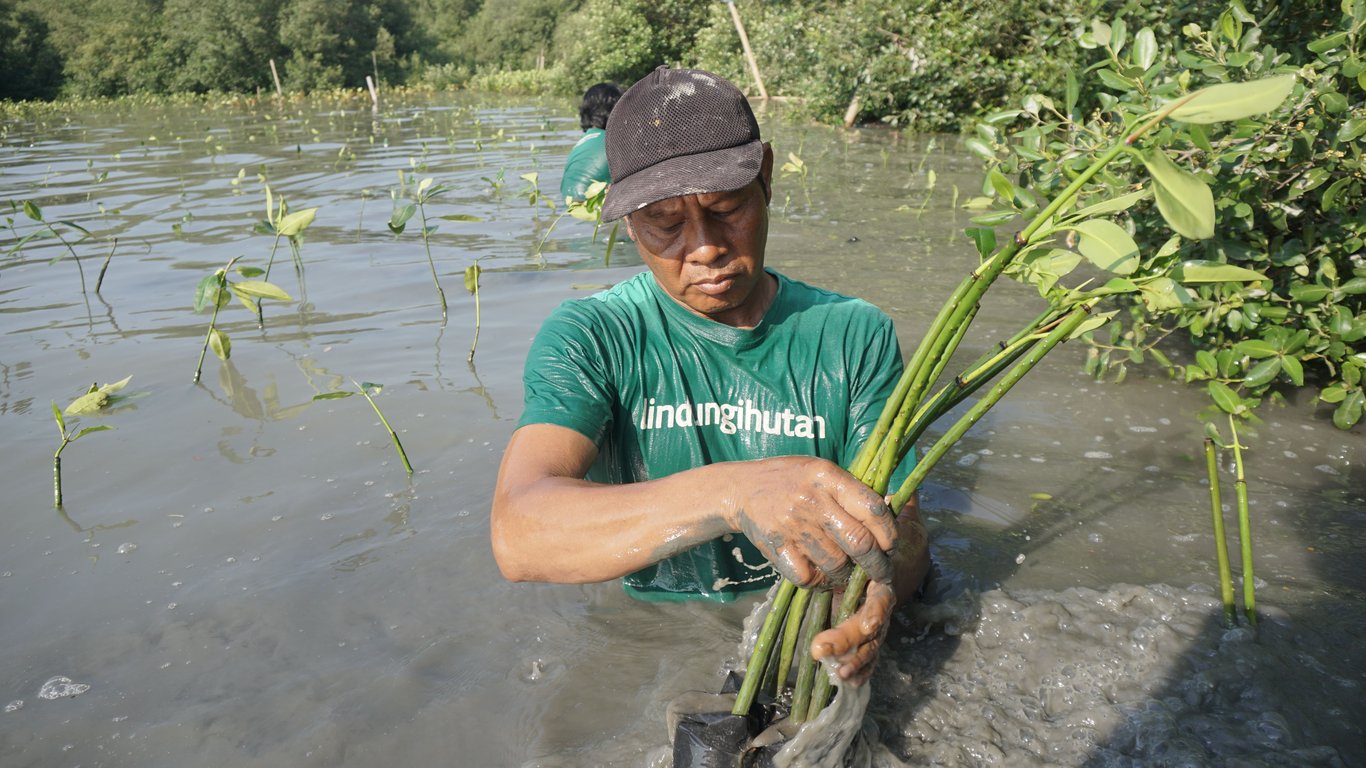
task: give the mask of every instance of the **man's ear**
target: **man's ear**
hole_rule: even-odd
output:
[[[627,235],[632,242],[636,242],[636,237],[631,222],[629,213],[621,219],[625,224]]]
[[[765,195],[766,203],[771,202],[772,194],[771,181],[774,158],[771,143],[765,141],[764,146],[764,152],[759,176]]]

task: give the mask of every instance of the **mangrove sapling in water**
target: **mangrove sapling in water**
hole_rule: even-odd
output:
[[[319,206],[294,212],[290,211],[284,196],[280,196],[278,208],[274,205],[274,196],[270,185],[265,183],[266,206],[267,218],[255,224],[254,231],[259,234],[272,235],[274,238],[267,266],[262,274],[265,281],[269,280],[270,273],[281,239],[285,239],[289,246],[301,293],[303,292],[303,265],[301,251],[303,234],[315,219]],[[260,303],[247,301],[257,316],[258,326],[263,327],[263,314]]]
[[[421,235],[432,278],[440,301],[443,327],[448,315],[447,300],[439,281],[430,244],[430,237],[438,227],[430,223],[424,206],[434,198],[449,189],[445,184],[434,184],[434,178],[428,177],[421,180],[411,198],[413,202],[394,208],[388,226],[395,236],[401,235],[405,231],[407,223],[416,212],[421,217]],[[454,221],[482,221],[479,217],[460,214],[453,214],[437,217],[442,219]],[[400,189],[392,194],[396,201],[408,185],[404,175],[400,170]],[[467,273],[466,282],[468,288],[469,278]]]
[[[372,394],[377,395],[382,391],[383,385],[370,382],[358,383],[353,380],[351,381],[358,391],[341,390],[320,394],[313,397],[314,401],[347,398],[359,393],[368,401],[387,431],[408,475],[413,475],[413,470],[405,451],[395,431],[390,425],[373,398]]]
[[[475,311],[474,333],[472,343],[466,361],[472,363],[475,356],[480,330],[480,311],[479,280],[482,270],[477,261],[465,269],[464,277],[464,285],[467,291],[474,297]]]
[[[63,493],[61,463],[62,454],[66,447],[89,434],[114,429],[108,425],[98,425],[76,429],[76,422],[67,423],[67,417],[78,417],[83,415],[94,414],[125,397],[116,394],[125,387],[132,378],[129,376],[120,381],[103,385],[93,384],[86,393],[72,401],[64,410],[59,408],[55,402],[52,403],[52,411],[61,436],[61,441],[53,457],[54,485],[54,506],[59,509],[63,507]]]
[[[577,219],[594,224],[593,240],[595,243],[602,223],[601,210],[607,187],[607,182],[595,181],[585,190],[585,199],[577,200],[571,196],[565,198],[565,208],[553,218],[543,234],[536,248],[535,255],[544,267],[545,263],[543,251],[546,242],[560,220],[566,215],[570,215]],[[609,239],[607,259],[610,263],[610,253],[613,243]],[[617,231],[614,225],[613,234]]]
[[[1206,436],[1204,441],[1208,484],[1210,490],[1213,531],[1215,543],[1217,569],[1226,626],[1233,627],[1236,623],[1236,613],[1232,577],[1225,532],[1215,439]]]
[[[1042,208],[1031,193],[998,173],[988,175],[992,191],[1011,209],[975,217],[978,227],[968,231],[983,260],[945,302],[905,368],[874,429],[848,469],[877,493],[887,495],[892,474],[927,427],[995,378],[1001,378],[924,453],[900,487],[890,497],[890,508],[900,512],[930,471],[958,440],[1050,351],[1063,341],[1105,324],[1109,315],[1091,316],[1099,301],[1116,295],[1160,290],[1179,281],[1183,274],[1160,260],[1142,262],[1132,237],[1110,219],[1156,190],[1165,220],[1181,235],[1194,238],[1205,233],[1202,223],[1213,218],[1213,202],[1203,181],[1172,164],[1160,147],[1171,131],[1158,132],[1152,146],[1144,152],[1136,146],[1167,119],[1201,124],[1233,120],[1272,109],[1287,97],[1294,77],[1286,76],[1253,83],[1215,86],[1174,99],[1157,109],[1124,116],[1123,132],[1112,139],[1109,147],[1076,172],[1067,186]],[[1001,273],[1034,285],[1049,306],[1016,334],[945,383],[937,384],[975,315],[981,298]],[[787,621],[801,623],[804,617],[784,608],[770,609],[760,630],[733,713],[747,715],[759,690],[778,633]],[[1119,159],[1149,168],[1150,188],[1075,210],[1079,197],[1105,166]],[[861,600],[868,582],[867,573],[855,566],[833,624],[849,619]],[[1075,287],[1064,286],[1059,280],[1084,260],[1115,277],[1095,288],[1089,281]],[[830,677],[822,674],[816,682],[807,713],[793,711],[799,721],[821,711],[829,700]],[[1024,214],[1030,223],[999,247],[992,227]],[[775,591],[774,606],[794,604],[795,585],[784,578]],[[1224,279],[1261,280],[1263,276],[1250,270]],[[807,644],[797,679],[808,674],[803,668],[812,664]],[[1060,240],[1076,243],[1076,254],[1058,247]]]
[[[230,281],[228,275],[240,257],[234,257],[225,266],[206,276],[198,283],[194,299],[194,310],[197,314],[212,305],[213,310],[193,379],[194,384],[199,382],[206,351],[211,347],[220,360],[229,360],[231,352],[231,339],[215,325],[219,311],[235,297],[249,310],[260,316],[260,303],[264,298],[288,302],[292,298],[275,284],[250,278],[264,277],[266,271],[253,267],[238,267],[235,272],[247,279],[235,282]]]
[[[48,237],[55,237],[77,264],[83,294],[87,292],[83,268],[74,246],[93,235],[86,229],[71,220],[59,220],[48,222],[44,217],[41,208],[31,200],[23,200],[22,209],[27,217],[37,223],[39,227],[21,238],[5,254],[11,255],[20,251],[32,240]],[[73,241],[68,241],[61,232],[59,225],[78,231],[81,235]],[[60,253],[48,263],[56,263],[66,254]]]

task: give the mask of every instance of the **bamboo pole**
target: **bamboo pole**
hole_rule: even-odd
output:
[[[283,92],[280,77],[273,57],[269,62],[277,97],[283,99]]]
[[[369,75],[366,75],[366,81],[367,87],[372,100],[372,106],[377,108],[379,101],[377,87],[373,78]]]
[[[760,99],[767,100],[769,97],[764,84],[744,26],[737,8],[733,0],[725,0],[741,41],[743,50],[760,94]]]

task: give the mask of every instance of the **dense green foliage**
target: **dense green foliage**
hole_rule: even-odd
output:
[[[995,162],[985,196],[1015,210],[1028,211],[1034,198],[1013,193],[1016,184],[1045,198],[1069,183],[1094,149],[1114,139],[1124,118],[1145,112],[1155,100],[1175,101],[1200,86],[1292,73],[1296,81],[1290,97],[1277,111],[1214,131],[1192,122],[1164,127],[1158,139],[1212,188],[1211,220],[1175,228],[1182,234],[1168,240],[1161,193],[1151,199],[1138,187],[1161,160],[1132,158],[1106,168],[1104,196],[1136,194],[1120,221],[1141,248],[1143,270],[1236,269],[1260,273],[1265,281],[1164,281],[1141,285],[1128,314],[1096,334],[1090,366],[1093,374],[1118,373],[1150,356],[1188,382],[1204,381],[1217,409],[1240,416],[1287,390],[1313,385],[1322,401],[1333,406],[1335,423],[1345,430],[1361,420],[1366,359],[1366,264],[1362,258],[1366,219],[1361,213],[1366,181],[1360,138],[1366,131],[1366,0],[1301,6],[1289,17],[1276,11],[1259,19],[1236,0],[1209,25],[1188,23],[1177,36],[1159,37],[1149,27],[1132,34],[1123,19],[1095,23],[1079,42],[1094,52],[1095,65],[1052,97],[1026,94],[1021,109],[998,112],[979,126],[972,147]],[[1194,356],[1179,355],[1157,344],[1174,335],[1194,344]],[[1281,46],[1267,42],[1277,25],[1307,36],[1281,35]]]
[[[30,0],[0,0],[0,59],[8,63],[5,99],[145,93],[273,90],[270,62],[274,61],[287,91],[364,87],[366,75],[377,75],[381,85],[426,85],[576,94],[604,79],[628,85],[662,63],[713,69],[757,93],[727,6],[717,0],[253,0],[90,0],[75,6]],[[1074,44],[1094,16],[1127,18],[1132,27],[1149,26],[1165,40],[1189,22],[1211,28],[1224,8],[1221,0],[1053,0],[1047,3],[1003,3],[990,0],[736,0],[769,94],[794,100],[819,120],[839,121],[856,98],[855,118],[931,131],[955,130],[974,121],[984,110],[1024,93],[1060,91],[1066,72],[1085,66],[1088,52]],[[1280,24],[1263,28],[1263,41],[1275,44],[1305,37],[1314,19],[1324,18],[1329,0],[1294,2],[1304,13],[1280,14]],[[1291,0],[1266,5],[1290,7]]]

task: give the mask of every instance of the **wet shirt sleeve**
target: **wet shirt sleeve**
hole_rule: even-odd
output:
[[[586,311],[578,302],[570,301],[563,304],[551,314],[533,340],[524,369],[524,410],[518,426],[541,423],[558,425],[575,430],[599,445],[610,427],[616,394],[607,366],[609,356],[591,312]]]

